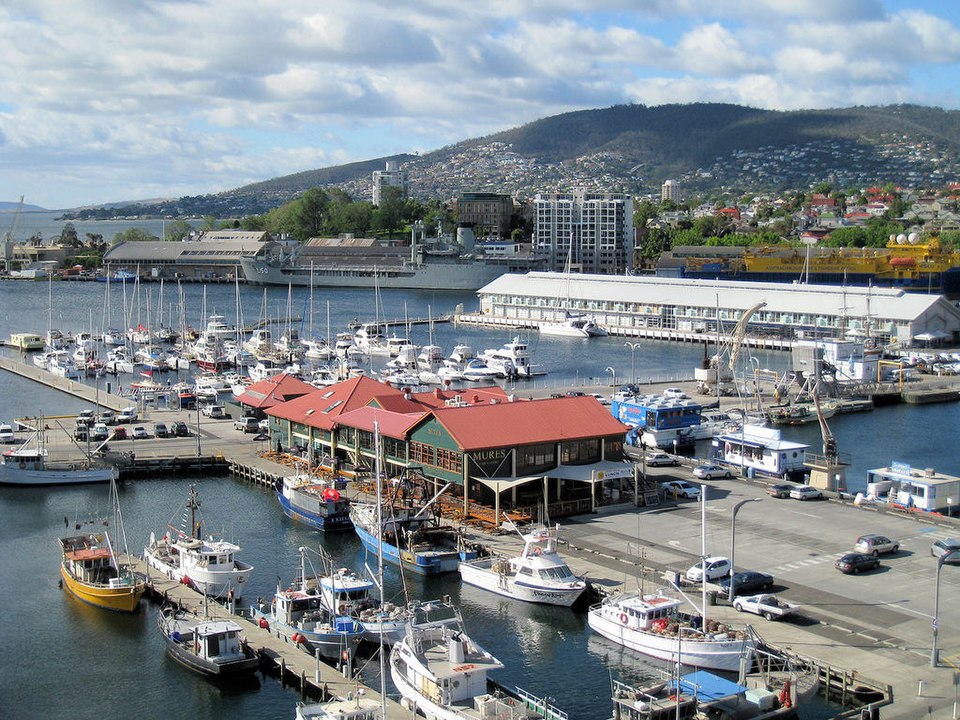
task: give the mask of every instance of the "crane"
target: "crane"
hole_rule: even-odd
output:
[[[767,304],[764,300],[753,305],[744,312],[734,328],[730,342],[730,348],[729,367],[732,373],[736,374],[736,364],[745,335],[749,320],[753,315]]]

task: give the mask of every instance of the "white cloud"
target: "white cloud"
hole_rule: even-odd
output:
[[[452,5],[442,0],[355,0],[351,4],[295,0],[96,0],[84,3],[23,0],[0,7],[0,168],[0,199],[47,194],[65,199],[50,204],[107,201],[141,188],[152,196],[174,194],[161,188],[196,194],[289,172],[418,149],[427,150],[565,111],[628,102],[724,101],[773,108],[819,107],[911,101],[959,104],[954,85],[931,85],[924,67],[952,68],[960,59],[960,30],[950,14],[914,0],[915,8],[890,11],[889,0],[541,0]]]

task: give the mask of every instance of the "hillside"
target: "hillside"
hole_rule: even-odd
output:
[[[156,207],[176,212],[225,216],[263,212],[314,186],[340,186],[357,199],[370,199],[372,171],[383,168],[386,160],[398,160],[408,170],[413,195],[448,199],[465,190],[484,190],[530,196],[541,191],[578,186],[639,194],[658,193],[663,179],[677,179],[689,193],[773,191],[806,187],[826,179],[843,188],[890,182],[901,185],[938,187],[960,177],[960,112],[910,105],[779,112],[725,104],[689,104],[656,106],[626,105],[561,114],[482,138],[471,139],[421,155],[401,155],[298,173],[249,185],[217,195],[186,198]]]

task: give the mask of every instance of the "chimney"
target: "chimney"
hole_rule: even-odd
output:
[[[404,387],[402,391],[403,393],[404,399],[409,400],[413,399],[412,398],[411,389],[410,387]]]
[[[442,394],[440,388],[435,388],[434,392],[437,399],[441,399],[442,398]]]
[[[474,403],[478,403],[479,401],[479,396],[478,394],[474,394],[472,398],[472,402]]]

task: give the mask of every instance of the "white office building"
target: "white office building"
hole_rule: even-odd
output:
[[[397,161],[387,161],[385,170],[373,172],[373,205],[380,206],[383,194],[384,188],[389,187],[397,187],[401,189],[405,196],[408,192],[408,175],[406,170],[401,170]]]
[[[564,270],[569,260],[570,271],[604,274],[623,274],[632,255],[633,235],[633,199],[626,194],[592,192],[579,189],[570,192],[540,193],[534,198],[534,251],[547,258],[547,267],[552,270]]]

